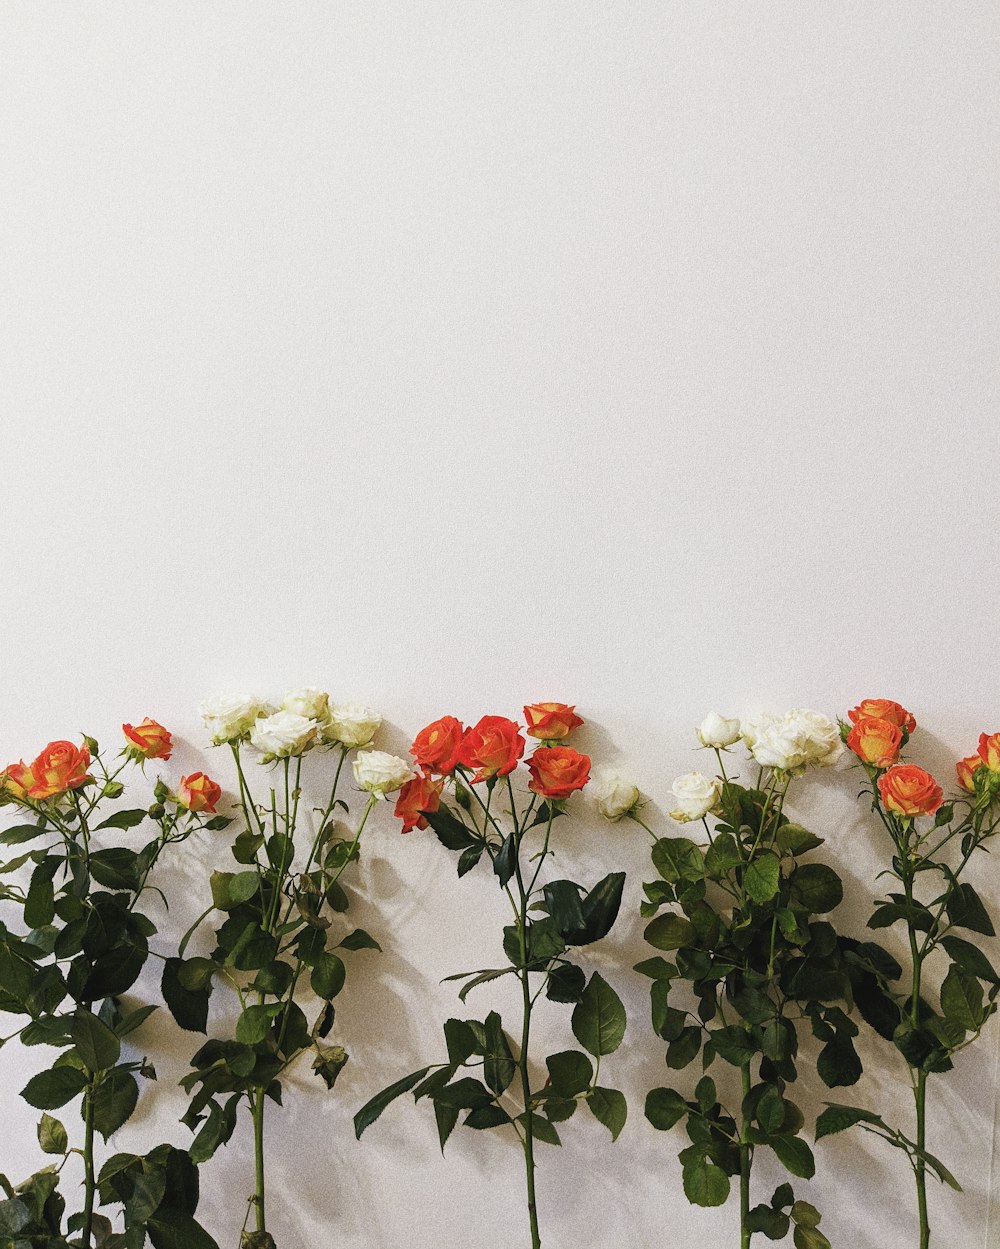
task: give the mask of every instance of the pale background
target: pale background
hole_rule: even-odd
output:
[[[809,705],[835,715],[866,694],[905,700],[924,724],[913,755],[941,772],[1000,721],[997,685],[998,12],[990,2],[519,2],[59,3],[9,0],[0,11],[1,402],[4,412],[3,758],[84,729],[112,741],[122,720],[153,714],[186,739],[165,775],[207,764],[194,704],[207,692],[313,683],[382,708],[394,750],[437,714],[517,713],[525,699],[566,698],[593,723],[579,738],[599,760],[620,759],[663,812],[672,775],[696,765],[690,728],[704,712]],[[454,860],[428,833],[402,840],[384,809],[367,844],[359,918],[385,941],[385,955],[355,955],[336,1031],[353,1056],[334,1096],[304,1076],[272,1119],[272,1216],[279,1247],[524,1246],[520,1157],[503,1135],[458,1131],[442,1161],[429,1107],[401,1100],[358,1146],[349,1119],[370,1093],[441,1053],[439,1023],[459,1007],[445,974],[494,962],[503,900],[485,874],[455,881]],[[642,1093],[663,1078],[662,1045],[648,1033],[646,984],[627,969],[642,952],[636,904],[649,861],[641,832],[592,825],[574,832],[566,863],[592,879],[621,864],[629,870],[625,918],[594,958],[623,991],[633,1017],[626,1043],[604,1070],[631,1095],[631,1121],[616,1147],[589,1118],[566,1124],[563,1151],[541,1149],[540,1197],[545,1248],[733,1244],[733,1212],[690,1209],[679,1190],[680,1131],[659,1135],[641,1117]],[[934,1096],[932,1141],[968,1190],[931,1192],[939,1249],[986,1244],[997,1027]],[[902,1249],[915,1243],[909,1171],[869,1137],[825,1143],[810,1194],[837,1249]],[[847,923],[862,928],[881,841],[854,801],[855,776],[842,773],[800,786],[794,809],[827,836],[848,878]],[[160,1015],[136,1036],[161,1076],[116,1148],[187,1141],[176,1084],[197,1041]],[[234,1246],[251,1172],[245,1136],[205,1168],[203,1216],[224,1247]],[[41,1055],[4,1050],[2,1169],[24,1175],[39,1163],[32,1112],[15,1095]],[[189,848],[161,949],[205,903],[209,866],[228,864],[224,838]],[[872,1047],[864,1084],[841,1094],[909,1122],[887,1047]],[[555,1050],[568,1040],[568,1010],[552,1007],[539,1031]],[[975,879],[999,902],[985,857]],[[811,1081],[802,1094],[813,1111],[824,1095]],[[507,1000],[485,988],[469,1007]],[[755,1200],[775,1179],[762,1164]]]

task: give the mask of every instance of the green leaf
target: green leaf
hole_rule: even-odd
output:
[[[381,952],[382,948],[378,942],[365,930],[358,928],[353,931],[339,943],[339,947],[353,951],[364,949],[372,949]]]
[[[672,1089],[662,1087],[651,1090],[646,1096],[644,1115],[654,1128],[661,1130],[670,1130],[682,1118],[688,1114],[690,1109],[681,1095]]]
[[[518,847],[516,835],[512,832],[507,836],[493,861],[493,868],[501,886],[506,886],[513,875],[517,862],[517,851]]]
[[[769,901],[777,893],[780,879],[780,861],[774,854],[767,852],[754,859],[745,871],[743,881],[744,891],[753,902],[762,903]]]
[[[236,1040],[242,1044],[253,1045],[260,1043],[267,1035],[271,1025],[272,1015],[270,1008],[263,1005],[251,1005],[242,1012],[236,1024],[235,1033]]]
[[[25,923],[31,928],[42,928],[51,923],[55,915],[53,878],[62,861],[51,855],[38,863],[32,875],[23,910]]]
[[[424,813],[425,818],[443,845],[450,850],[461,850],[481,844],[481,839],[473,833],[443,805],[436,811]]]
[[[147,1223],[147,1231],[154,1249],[219,1249],[216,1242],[196,1221],[190,1214],[177,1210],[161,1207]]]
[[[451,1018],[444,1023],[444,1031],[450,1062],[456,1066],[464,1064],[477,1050],[479,1043],[474,1030],[467,1021]]]
[[[728,872],[742,864],[743,859],[735,839],[730,833],[719,833],[705,853],[705,871],[713,879],[718,880],[723,878]]]
[[[776,841],[779,847],[786,853],[796,856],[803,854],[823,844],[824,839],[813,834],[798,824],[786,823],[779,828],[776,835]]]
[[[133,1073],[123,1066],[111,1068],[93,1094],[94,1120],[95,1128],[106,1140],[126,1122],[133,1112],[138,1100],[138,1085]]]
[[[701,1047],[701,1040],[702,1034],[700,1028],[692,1025],[684,1028],[676,1039],[670,1043],[667,1050],[666,1059],[667,1066],[673,1070],[680,1070],[689,1065],[697,1055]]]
[[[676,966],[659,956],[653,956],[635,964],[633,970],[640,974],[655,980],[670,980],[676,977],[678,973]]]
[[[728,1198],[730,1189],[730,1179],[723,1170],[703,1157],[695,1155],[684,1160],[682,1174],[684,1192],[690,1202],[703,1207],[713,1207],[723,1205]]]
[[[662,878],[672,884],[676,884],[682,881],[698,881],[705,875],[705,863],[702,850],[694,841],[684,837],[659,838],[654,844],[651,854],[652,862]]]
[[[485,849],[485,843],[478,843],[463,850],[459,858],[457,866],[457,873],[460,878],[473,869],[481,859]],[[457,1112],[454,1118],[457,1122]]]
[[[967,1030],[972,1031],[978,1028],[983,1020],[983,992],[978,980],[953,962],[950,967],[941,988],[940,997],[942,1011],[947,1019],[955,1021]]]
[[[336,955],[330,952],[324,952],[315,964],[311,973],[310,982],[313,992],[325,1000],[331,1000],[337,996],[345,983],[346,971],[343,961]]]
[[[778,1132],[784,1123],[786,1115],[785,1105],[781,1094],[775,1086],[768,1086],[757,1103],[756,1114],[758,1121],[765,1132],[769,1134]]]
[[[126,830],[136,827],[143,822],[147,815],[147,809],[130,809],[117,811],[97,825],[97,829],[113,829]]]
[[[12,845],[23,844],[43,835],[55,832],[45,823],[39,824],[25,824],[13,826],[6,829],[0,834],[0,844]]]
[[[827,913],[835,909],[843,899],[843,886],[839,876],[827,864],[813,864],[797,865],[790,878],[790,896],[793,904],[813,914]]]
[[[772,1136],[765,1142],[775,1153],[788,1171],[799,1178],[811,1179],[815,1172],[815,1163],[811,1149],[804,1139],[794,1136]]]
[[[577,1003],[581,998],[586,982],[585,974],[581,968],[571,963],[563,963],[551,969],[546,984],[546,996],[552,1001],[560,1003]]]
[[[782,1239],[787,1233],[791,1224],[788,1216],[780,1211],[760,1203],[748,1212],[746,1226],[749,1231],[755,1233],[761,1233],[773,1240]]]
[[[215,871],[211,874],[210,881],[213,900],[216,909],[230,911],[251,898],[259,891],[260,881],[258,874],[254,871],[235,873]]]
[[[537,1141],[556,1146],[561,1146],[561,1141],[555,1128],[549,1120],[536,1112],[531,1117],[531,1128],[533,1138]],[[516,1121],[526,1128],[528,1116],[525,1112],[517,1117]]]
[[[857,1083],[862,1073],[862,1065],[851,1038],[842,1032],[828,1042],[819,1053],[817,1060],[817,1072],[828,1087],[847,1087]]]
[[[818,1228],[799,1225],[795,1229],[793,1235],[793,1241],[795,1249],[831,1249],[830,1242]]]
[[[37,1129],[37,1133],[40,1146],[45,1153],[61,1155],[66,1153],[68,1148],[68,1138],[66,1130],[61,1122],[47,1113],[43,1113]]]
[[[585,921],[581,904],[580,887],[570,880],[555,880],[546,885],[543,890],[543,899],[545,907],[563,938],[567,940],[569,934],[582,929]]]
[[[31,1078],[20,1092],[20,1096],[31,1106],[37,1109],[50,1110],[59,1108],[81,1093],[87,1084],[87,1074],[78,1068],[62,1065],[42,1072]]]
[[[124,1210],[126,1225],[130,1226],[134,1223],[143,1223],[156,1211],[164,1197],[167,1177],[165,1169],[156,1168],[142,1171],[135,1177],[131,1195],[125,1203]]]
[[[125,847],[118,846],[91,852],[89,863],[91,874],[96,881],[109,889],[119,891],[133,891],[139,888],[139,874],[137,869],[138,855],[133,851]]]
[[[588,1052],[596,1057],[607,1055],[615,1051],[621,1043],[626,1029],[626,1016],[623,1004],[617,994],[600,974],[595,971],[572,1015],[571,1024],[574,1035]]]
[[[497,1012],[492,1011],[486,1016],[485,1029],[486,1038],[483,1073],[486,1084],[497,1094],[501,1093],[510,1085],[517,1069],[508,1041],[503,1031],[501,1017]]]
[[[965,883],[956,887],[949,897],[946,907],[948,918],[953,926],[963,928],[989,936],[995,936],[995,930],[984,905],[977,892],[971,884]]]
[[[560,1095],[567,1098],[573,1097],[590,1086],[594,1072],[593,1065],[587,1055],[575,1050],[566,1050],[547,1057],[546,1061],[551,1087]]]
[[[594,1116],[611,1134],[612,1141],[616,1140],[624,1126],[627,1118],[627,1104],[624,1095],[617,1090],[595,1085],[586,1102]]]
[[[27,1228],[31,1220],[31,1211],[24,1201],[13,1198],[6,1200],[0,1201],[0,1235],[7,1237],[12,1237]],[[32,1242],[28,1239],[13,1241],[15,1249],[27,1248]]]
[[[400,1080],[383,1090],[368,1102],[353,1118],[357,1140],[361,1137],[362,1133],[377,1119],[392,1101],[414,1088],[427,1074],[431,1070],[430,1066],[426,1066]]]
[[[512,1121],[508,1112],[498,1105],[491,1104],[474,1108],[464,1120],[464,1125],[474,1129],[483,1130],[508,1124]]]
[[[992,965],[983,952],[973,944],[951,934],[942,938],[941,943],[952,959],[956,963],[964,970],[991,984],[1000,983],[1000,979]]]
[[[169,958],[165,961],[161,982],[161,989],[164,1000],[171,1014],[179,1026],[188,1031],[206,1033],[210,988],[192,992],[185,988],[180,981],[180,972],[184,964],[180,958]]]
[[[97,1016],[83,1008],[79,1008],[70,1021],[69,1030],[77,1051],[87,1070],[93,1073],[113,1067],[118,1060],[121,1050],[119,1037]]]
[[[678,914],[668,913],[655,917],[644,931],[644,938],[651,945],[661,950],[670,951],[694,944],[696,937],[695,928],[688,919]]]

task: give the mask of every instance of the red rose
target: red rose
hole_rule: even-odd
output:
[[[916,765],[905,764],[892,767],[878,779],[878,789],[886,808],[900,816],[909,818],[933,814],[943,804],[943,790],[931,775]]]
[[[569,747],[538,747],[527,762],[531,777],[528,788],[548,799],[563,799],[575,791],[583,788],[590,780],[591,759]]]
[[[465,729],[459,720],[452,716],[445,716],[428,725],[419,732],[411,745],[410,752],[420,767],[431,773],[447,775],[454,771],[459,759]]]
[[[463,737],[458,762],[464,766],[477,771],[471,780],[476,783],[498,776],[507,775],[515,769],[524,752],[525,740],[520,733],[518,724],[506,718],[497,716],[483,716],[476,725],[466,731]]]
[[[121,726],[128,743],[127,751],[136,757],[170,759],[172,751],[172,736],[162,725],[147,716],[139,725],[135,726],[126,723]]]
[[[415,829],[424,829],[429,825],[424,813],[437,811],[444,784],[443,780],[435,781],[424,775],[419,775],[404,784],[399,792],[394,811],[395,815],[403,821],[403,826],[400,831],[404,834]]]
[[[68,741],[56,741],[48,744],[29,767],[33,782],[28,790],[28,796],[37,799],[45,799],[78,788],[90,779],[86,771],[92,759],[88,747],[78,747]]]
[[[888,720],[871,717],[862,717],[856,721],[846,740],[847,746],[864,762],[880,768],[889,767],[897,761],[902,742],[903,732],[898,725]]]
[[[179,805],[193,812],[215,813],[217,804],[222,794],[221,787],[202,772],[197,772],[186,776],[182,776],[179,783],[177,797]]]
[[[916,729],[916,721],[914,715],[897,702],[887,699],[865,699],[847,713],[852,724],[857,724],[861,719],[868,718],[885,720],[901,729],[908,736]]]
[[[574,729],[585,722],[575,714],[575,707],[557,702],[543,702],[524,706],[524,710],[527,726],[527,733],[536,738],[544,740],[558,740],[566,737]]]

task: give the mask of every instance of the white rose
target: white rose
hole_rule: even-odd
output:
[[[263,700],[248,694],[216,696],[205,700],[199,705],[198,711],[215,744],[221,744],[234,741],[245,736],[259,716],[266,714],[269,709]]]
[[[801,709],[794,709],[781,716],[766,712],[744,722],[742,736],[754,759],[761,765],[788,772],[800,772],[811,763],[827,767],[840,757],[842,749],[837,726],[819,713]]]
[[[696,771],[692,771],[677,778],[670,787],[678,804],[677,808],[669,813],[671,818],[679,822],[687,822],[701,819],[708,814],[717,806],[721,793],[721,782]]]
[[[250,732],[250,743],[267,757],[282,758],[303,753],[316,737],[319,727],[316,721],[289,711],[281,710],[269,716],[257,719]]]
[[[607,770],[601,770],[591,777],[589,792],[596,802],[599,813],[610,821],[617,821],[629,814],[640,800],[640,792],[636,786],[618,774]]]
[[[739,740],[741,733],[740,721],[735,718],[726,718],[713,711],[708,714],[696,731],[697,735],[703,746],[711,748],[725,748]]]
[[[383,797],[388,793],[399,789],[416,774],[407,761],[382,751],[370,750],[359,753],[354,760],[353,767],[355,778],[360,787],[378,797]]]
[[[281,709],[312,720],[322,723],[326,721],[329,713],[329,695],[325,692],[312,687],[305,687],[287,692],[281,704]]]
[[[382,722],[382,716],[369,708],[355,704],[336,704],[330,708],[329,716],[323,727],[323,736],[326,741],[341,744],[350,748],[364,747],[370,744]]]

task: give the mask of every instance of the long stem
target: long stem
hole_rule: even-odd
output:
[[[920,1230],[919,1249],[928,1249],[930,1242],[930,1229],[928,1216],[926,1186],[926,1169],[923,1158],[918,1158],[914,1169],[917,1189],[919,1224]],[[917,1125],[916,1143],[922,1152],[925,1148],[926,1126],[926,1090],[927,1072],[918,1072],[915,1094]]]
[[[528,1063],[528,1056],[532,1002],[530,993],[529,974],[525,965],[527,961],[526,934],[526,895],[522,893],[522,907],[519,926],[519,934],[523,1012],[519,1065],[525,1110],[524,1118],[525,1130],[523,1142],[527,1189],[527,1201],[532,1249],[540,1249],[541,1244],[538,1225],[535,1183],[535,1168],[533,1146],[533,1114]]]
[[[258,1233],[266,1233],[265,1202],[264,1139],[264,1114],[265,1092],[263,1088],[257,1088],[253,1107],[255,1168],[255,1187],[256,1229]]]
[[[95,1106],[93,1095],[94,1090],[93,1085],[88,1085],[84,1095],[84,1108],[85,1134],[83,1154],[85,1173],[84,1181],[85,1197],[81,1245],[83,1249],[90,1249],[91,1244],[93,1215],[96,1183],[95,1179],[94,1156]]]
[[[740,1151],[740,1249],[749,1249],[752,1234],[748,1226],[748,1219],[750,1208],[751,1149],[747,1139],[749,1124],[746,1119],[745,1112],[741,1112]],[[750,1067],[748,1063],[741,1067],[743,1100],[744,1105],[749,1094],[751,1083]]]

